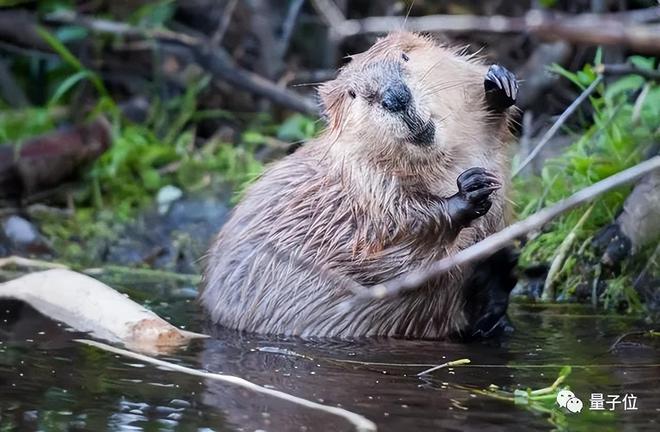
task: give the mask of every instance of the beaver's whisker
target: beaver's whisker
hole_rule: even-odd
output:
[[[428,96],[432,96],[437,95],[437,94],[450,89],[461,86],[463,84],[456,84],[454,85],[443,86],[439,86],[437,87],[432,89],[426,93]]]

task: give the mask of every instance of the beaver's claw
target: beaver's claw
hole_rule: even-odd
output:
[[[486,214],[492,205],[490,195],[502,186],[497,178],[483,168],[477,167],[473,167],[463,172],[457,179],[458,193],[449,198],[448,203],[448,209],[453,223],[460,225],[467,225],[473,220]]]
[[[490,109],[497,112],[502,112],[514,104],[517,98],[518,88],[518,83],[514,74],[502,66],[495,64],[490,66],[486,75],[484,82],[485,95],[487,104]]]

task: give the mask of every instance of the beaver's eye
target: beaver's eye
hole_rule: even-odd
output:
[[[402,53],[402,58],[405,62],[409,61],[409,57],[406,53]]]
[[[352,90],[348,90],[348,93],[351,98],[356,98],[356,94],[354,90],[350,89]]]

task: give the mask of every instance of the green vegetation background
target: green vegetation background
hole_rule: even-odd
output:
[[[296,114],[278,125],[267,113],[244,114],[198,108],[199,95],[210,89],[208,77],[192,77],[184,95],[164,101],[152,96],[148,120],[140,125],[123,119],[117,104],[95,72],[84,67],[65,46],[67,41],[88,36],[85,29],[71,26],[61,28],[55,35],[43,29],[40,34],[60,57],[55,60],[48,60],[44,86],[47,90],[42,104],[23,109],[11,109],[0,100],[0,142],[12,142],[19,146],[26,139],[52,130],[68,114],[70,105],[82,88],[93,88],[96,95],[95,107],[85,115],[90,119],[102,113],[111,118],[113,147],[84,172],[74,198],[75,216],[63,221],[60,217],[40,221],[40,226],[61,254],[61,259],[80,267],[91,265],[86,247],[96,239],[112,236],[117,224],[128,220],[141,209],[153,203],[157,192],[166,185],[174,185],[188,193],[227,183],[237,191],[262,171],[263,165],[255,156],[255,151],[272,137],[291,142],[308,139],[319,132],[321,125],[317,120]],[[629,75],[600,86],[590,99],[593,115],[580,119],[580,127],[564,131],[573,138],[573,143],[559,156],[547,161],[540,176],[520,176],[515,179],[513,201],[518,218],[523,218],[591,184],[639,162],[649,147],[660,138],[660,86],[635,75]],[[581,208],[562,217],[524,247],[521,262],[522,267],[551,261],[563,240],[572,231],[577,239],[560,272],[560,298],[569,298],[579,285],[587,283],[594,275],[584,269],[584,256],[589,254],[589,243],[598,230],[614,218],[629,190],[622,188],[608,194],[594,204],[589,217],[583,225],[576,227],[585,209]],[[629,268],[620,276],[609,281],[602,299],[607,308],[625,301],[629,311],[639,311],[643,307],[631,285],[636,268]],[[241,124],[243,129],[237,142],[224,142],[218,139],[209,139],[200,146],[196,139],[196,126],[207,118],[226,118]],[[134,24],[160,26],[166,21],[171,11],[163,6],[159,8],[139,10],[134,14]],[[574,73],[557,67],[553,70],[570,80],[580,89],[586,88],[597,76],[593,66],[589,65]],[[22,72],[23,83],[27,88],[35,77],[35,65],[30,59],[17,59],[14,68]],[[654,68],[653,59],[634,57],[629,60],[640,68]],[[653,251],[643,251],[638,262],[644,264]],[[601,62],[597,55],[594,65]]]

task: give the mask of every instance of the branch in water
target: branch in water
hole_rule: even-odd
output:
[[[453,255],[437,261],[432,264],[426,269],[409,272],[401,276],[373,287],[354,290],[355,296],[350,302],[368,299],[379,299],[415,289],[432,279],[446,272],[456,266],[467,264],[486,257],[512,242],[516,239],[532,231],[539,229],[555,218],[580,205],[591,201],[602,194],[622,185],[630,183],[655,170],[660,169],[660,156],[656,156],[648,160],[618,173],[579,191],[554,205],[530,216],[524,220],[518,222]]]
[[[239,377],[204,371],[161,360],[148,356],[95,341],[83,339],[79,339],[77,342],[97,348],[107,352],[120,355],[145,362],[161,368],[203,378],[240,386],[249,390],[301,405],[305,407],[340,416],[352,423],[357,431],[364,432],[376,431],[376,425],[368,419],[360,415],[339,407],[325,405],[285,393],[281,391],[265,387],[258,385]]]

